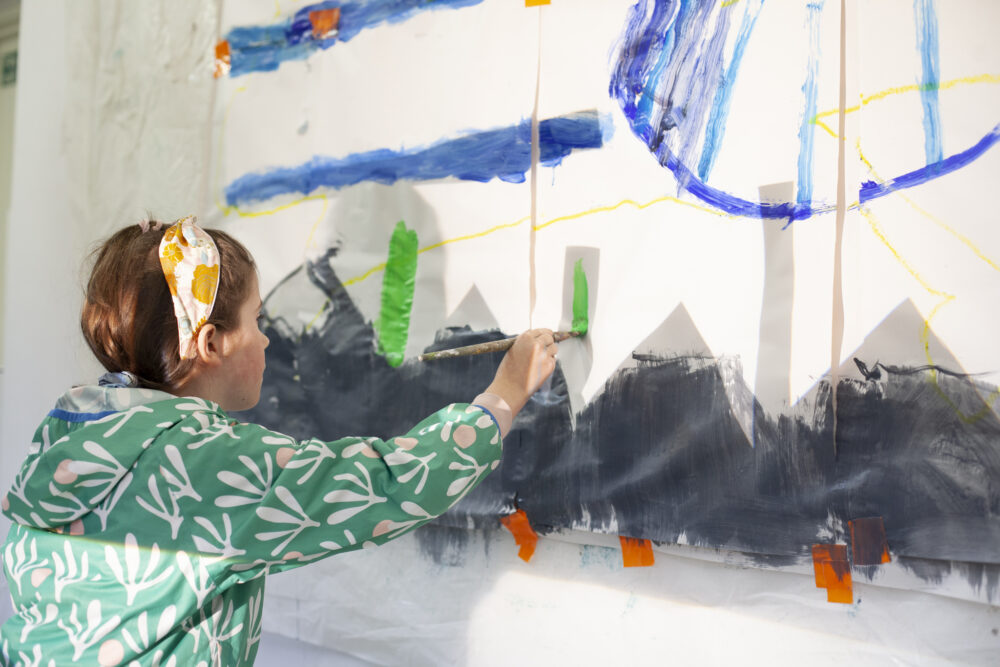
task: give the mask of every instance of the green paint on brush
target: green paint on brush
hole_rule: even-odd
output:
[[[385,357],[390,366],[397,367],[403,362],[407,340],[414,294],[417,263],[418,239],[415,231],[407,229],[402,220],[395,227],[390,241],[388,256],[385,267],[382,287],[380,316],[375,325],[378,341],[378,352]]]
[[[571,331],[582,335],[586,334],[589,322],[588,317],[588,307],[589,299],[587,278],[582,265],[582,259],[578,259],[574,266],[573,287],[573,304],[572,302],[573,315]]]

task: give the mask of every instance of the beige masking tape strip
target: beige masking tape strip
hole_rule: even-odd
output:
[[[530,194],[531,198],[530,211],[529,254],[529,328],[533,327],[533,318],[536,302],[536,272],[535,259],[537,216],[537,174],[540,151],[538,110],[539,106],[541,67],[541,38],[542,29],[541,10],[538,10],[538,48],[536,72],[536,84],[534,102],[531,123],[531,155],[530,178]]]
[[[833,289],[830,381],[833,419],[832,425],[834,456],[837,452],[837,390],[841,352],[844,335],[844,310],[842,264],[843,237],[846,207],[845,141],[846,103],[846,0],[840,0],[840,68],[838,130],[838,172],[836,208],[836,223],[833,274]]]

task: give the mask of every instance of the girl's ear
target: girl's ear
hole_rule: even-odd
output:
[[[201,362],[211,366],[217,365],[222,362],[222,358],[220,346],[221,340],[221,334],[213,324],[205,324],[200,329],[196,341],[198,358]]]

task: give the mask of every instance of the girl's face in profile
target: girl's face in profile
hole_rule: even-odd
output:
[[[239,325],[237,329],[223,332],[223,380],[225,387],[225,402],[220,401],[221,408],[228,411],[237,411],[249,409],[255,406],[259,401],[265,363],[265,350],[269,343],[269,338],[259,329],[258,321],[262,305],[257,276],[253,274],[248,296],[240,307],[239,316]]]

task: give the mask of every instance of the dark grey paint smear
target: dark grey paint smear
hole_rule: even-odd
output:
[[[599,530],[617,521],[617,533],[673,544],[683,534],[688,544],[742,551],[766,565],[807,561],[831,515],[845,523],[855,517],[883,516],[893,557],[924,579],[935,580],[954,569],[995,598],[1000,557],[1000,423],[991,411],[972,423],[964,423],[928,380],[927,371],[882,366],[879,380],[840,382],[837,456],[830,445],[830,385],[821,383],[813,394],[813,409],[771,416],[755,404],[755,448],[751,448],[731,412],[717,361],[700,357],[661,358],[646,354],[610,378],[603,393],[578,414],[573,428],[562,373],[557,369],[548,401],[530,401],[506,439],[502,466],[438,522],[442,527],[499,529],[498,516],[521,506],[540,533],[576,526]],[[304,275],[330,299],[330,315],[321,327],[300,337],[279,320],[266,328],[271,344],[262,401],[247,417],[297,437],[390,436],[402,434],[426,415],[453,401],[469,401],[491,381],[500,355],[479,355],[430,364],[411,360],[394,370],[375,352],[372,329],[357,310],[326,261],[309,265]],[[974,385],[965,377],[938,373],[939,386],[956,404],[982,404]],[[501,338],[506,334],[453,328],[441,332],[431,350]],[[425,549],[449,562],[448,549],[427,542]],[[283,298],[280,288],[267,299],[268,310]]]

